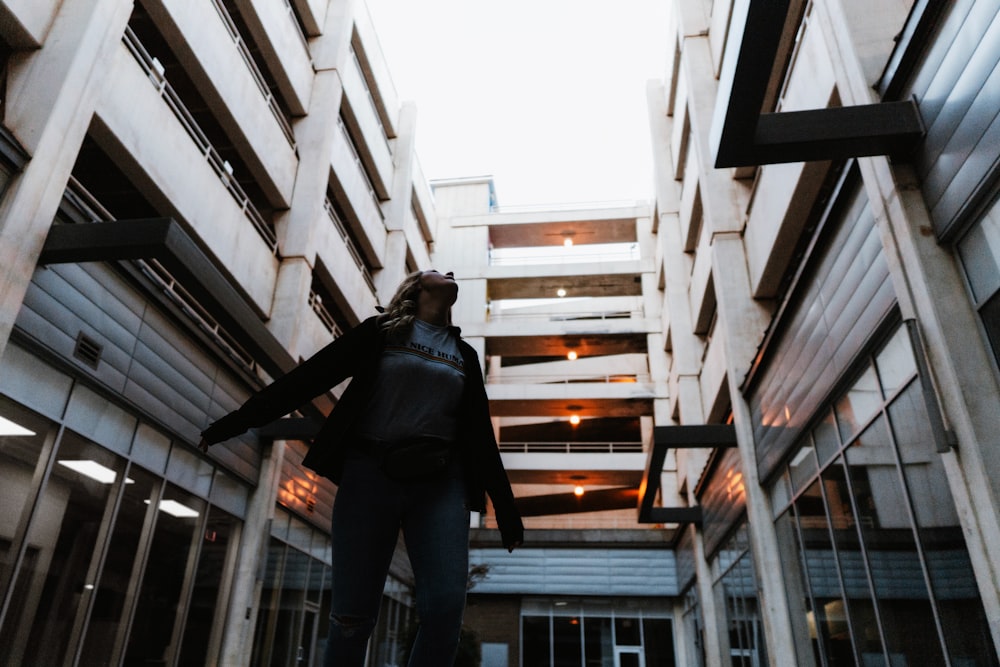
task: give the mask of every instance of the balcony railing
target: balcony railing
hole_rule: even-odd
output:
[[[252,356],[237,343],[235,339],[216,322],[202,305],[156,260],[132,260],[140,271],[202,331],[228,356],[252,374],[257,366]],[[114,216],[71,175],[64,196],[78,211],[92,222],[97,224],[115,220]]]
[[[567,247],[548,246],[540,248],[507,248],[493,249],[489,251],[489,266],[511,266],[584,264],[606,262],[638,261],[642,257],[637,243],[630,244],[613,244],[620,247],[604,247],[598,248],[581,245]]]
[[[283,0],[287,13],[293,25],[301,43],[307,55],[311,56],[309,50],[308,39],[306,35],[291,3],[290,0]]]
[[[253,58],[247,45],[231,16],[221,0],[212,0],[213,5],[230,35],[239,53],[284,135],[292,148],[297,148],[293,130],[289,121],[279,106],[264,77]]]
[[[639,453],[643,451],[642,441],[585,442],[515,442],[506,441],[499,443],[500,452],[517,453],[558,453],[562,454],[589,453]]]
[[[358,71],[371,110],[379,127],[387,148],[391,148],[389,144],[389,138],[379,113],[377,105],[366,78],[364,75],[364,70],[361,64],[360,59],[355,49],[351,46],[350,54]]]
[[[147,75],[153,85],[198,147],[209,164],[273,253],[278,255],[278,247],[276,235],[272,227],[262,216],[232,174],[232,169],[211,144],[181,99],[165,79],[162,66],[148,52],[131,29],[127,26],[123,39],[126,46]]]
[[[349,149],[366,185],[369,195],[375,206],[375,209],[384,220],[384,215],[381,208],[381,203],[376,193],[364,163],[361,158],[356,146],[342,117],[338,115],[337,122]]]
[[[596,320],[627,319],[643,319],[645,310],[639,308],[626,311],[620,310],[602,312],[580,311],[554,313],[550,312],[517,312],[515,308],[510,310],[498,309],[491,309],[488,313],[488,319],[492,321],[527,320],[559,322],[566,322]]]
[[[622,373],[601,375],[589,374],[570,375],[562,374],[520,374],[507,376],[502,374],[498,375],[488,375],[486,384],[523,384],[556,385],[580,383],[649,383],[651,379],[649,373],[641,374]]]
[[[318,317],[324,326],[335,338],[341,336],[342,332],[323,302],[322,297],[314,291],[310,291],[309,300],[309,306]]]
[[[367,285],[370,289],[373,295],[377,295],[376,287],[371,273],[349,234],[346,226],[337,213],[332,203],[328,198],[324,203],[324,207],[328,216],[335,226],[357,267],[361,272]]]

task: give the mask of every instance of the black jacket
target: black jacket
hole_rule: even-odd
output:
[[[379,361],[386,343],[386,337],[376,317],[371,317],[341,336],[291,371],[249,398],[242,407],[214,423],[202,434],[209,443],[220,442],[254,427],[262,426],[293,411],[348,378],[353,378],[315,438],[302,463],[339,484],[347,450],[356,421],[373,392]],[[467,502],[470,510],[483,512],[486,508],[485,494],[489,494],[493,504],[504,545],[510,547],[523,540],[523,527],[501,459],[489,415],[488,401],[477,353],[460,335],[458,327],[451,327],[463,357],[466,379],[458,415],[457,442],[466,480]]]

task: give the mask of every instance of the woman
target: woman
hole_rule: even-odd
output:
[[[202,435],[202,449],[283,416],[349,377],[353,378],[311,445],[303,463],[339,484],[332,517],[332,612],[325,659],[326,667],[362,666],[368,639],[376,623],[384,582],[401,528],[415,577],[419,626],[408,666],[439,667],[452,664],[458,644],[467,590],[469,511],[485,511],[485,493],[491,496],[504,545],[510,552],[523,541],[523,528],[495,440],[477,354],[450,323],[450,309],[457,299],[458,286],[452,274],[431,270],[411,273],[401,284],[385,312],[362,323],[250,398],[242,407],[212,424]]]

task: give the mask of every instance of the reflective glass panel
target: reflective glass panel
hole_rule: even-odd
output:
[[[901,326],[886,345],[877,355],[875,361],[883,391],[883,395],[887,399],[896,394],[908,381],[914,377],[917,371],[914,354],[906,327]]]
[[[28,553],[19,571],[17,587],[25,585],[27,589],[15,590],[14,595],[22,603],[8,615],[9,623],[17,624],[13,641],[0,646],[0,665],[34,664],[57,665],[63,662],[77,613],[85,609],[93,592],[98,539],[110,518],[113,498],[112,493],[124,469],[124,461],[108,451],[67,430],[57,452],[49,479],[39,498],[34,519],[27,535]]]
[[[800,448],[793,458],[789,462],[788,467],[790,480],[793,493],[799,491],[817,473],[817,466],[812,443],[807,440]]]
[[[86,656],[85,665],[112,665],[111,652],[120,633],[130,583],[137,574],[140,564],[136,559],[144,526],[155,511],[150,507],[150,501],[156,494],[159,484],[154,476],[133,465],[128,472],[130,482],[126,484],[120,504],[110,544],[100,579],[81,655]]]
[[[227,558],[231,550],[238,548],[239,520],[221,509],[211,507],[201,540],[201,548],[196,569],[191,600],[189,604],[182,643],[180,664],[195,664],[212,656],[208,656],[212,630],[221,630],[221,619],[225,619],[227,606],[225,599],[220,599],[220,585],[233,575],[226,569]]]
[[[611,618],[607,617],[586,617],[584,625],[585,659],[588,666],[602,667],[614,665],[614,647]]]
[[[830,526],[826,513],[821,486],[821,482],[818,478],[794,503],[795,512],[803,556],[805,578],[812,598],[812,614],[809,623],[814,641],[830,663],[841,665],[854,665],[854,655],[850,635],[846,608],[844,603],[838,569],[830,534]]]
[[[674,643],[671,620],[664,618],[644,618],[643,623],[643,635],[645,651],[645,664],[649,667],[675,667]],[[588,666],[593,663],[587,662]]]
[[[821,467],[829,463],[839,452],[841,448],[841,441],[837,431],[834,415],[831,410],[827,410],[823,418],[814,428],[812,433],[818,459]]]
[[[868,366],[863,374],[854,383],[848,391],[836,404],[836,417],[842,441],[847,442],[881,409],[883,402],[877,376],[873,367]]]
[[[946,647],[953,664],[996,665],[997,659],[989,634],[989,628],[941,458],[937,453],[923,404],[919,382],[912,382],[888,410],[910,497],[917,529],[938,611]]]
[[[971,228],[964,238],[958,243],[958,251],[976,302],[981,303],[994,292],[1000,288],[1000,200],[997,200],[980,222]]]
[[[0,506],[3,510],[0,514],[0,601],[6,593],[12,572],[17,546],[14,542],[24,510],[33,499],[32,483],[49,427],[49,422],[9,402],[0,400],[0,445]],[[9,645],[10,638],[0,630],[0,645]],[[25,600],[15,600],[18,608],[24,604]]]
[[[845,454],[858,515],[857,519],[864,542],[878,606],[885,646],[890,661],[906,660],[902,664],[941,664],[943,660],[928,590],[921,565],[900,472],[885,421],[880,417],[847,449]],[[864,657],[874,646],[861,650]]]
[[[281,589],[280,579],[286,548],[285,544],[272,536],[269,541],[267,562],[265,568],[265,573],[261,586],[261,591],[254,637],[254,647],[251,659],[251,665],[257,666],[270,664],[270,659],[272,644],[271,630],[277,622]]]
[[[156,522],[125,657],[124,665],[146,665],[164,661],[169,664],[171,657],[177,654],[179,633],[175,633],[175,626],[181,621],[180,614],[188,583],[187,576],[198,550],[201,527],[205,519],[205,502],[168,483],[161,500],[157,503]]]
[[[553,616],[552,621],[553,663],[553,667],[579,667],[582,662],[582,636],[581,619],[577,616]]]
[[[550,646],[549,639],[550,631],[549,616],[522,616],[522,665],[535,665],[539,667],[550,667]]]
[[[633,618],[622,618],[620,617],[615,619],[615,633],[616,645],[621,646],[637,646],[641,644],[641,640],[640,627],[637,619]]]

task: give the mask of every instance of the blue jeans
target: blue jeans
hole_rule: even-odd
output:
[[[402,483],[386,477],[373,457],[358,454],[348,458],[335,500],[332,518],[332,610],[323,667],[363,667],[368,640],[376,624],[386,577],[401,528],[415,579],[416,604],[420,622],[408,665],[412,667],[443,667],[452,665],[459,640],[466,598],[468,567],[469,512],[465,505],[465,486],[460,467],[457,463],[444,475]]]

